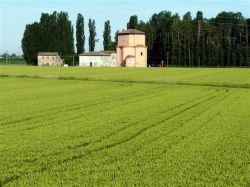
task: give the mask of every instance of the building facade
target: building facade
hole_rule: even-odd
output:
[[[145,33],[134,29],[129,29],[118,33],[118,44],[116,50],[117,48],[117,66],[128,67],[147,67],[147,47],[145,44]]]
[[[113,51],[101,51],[99,52],[91,52],[83,53],[79,55],[79,66],[92,67],[116,67],[117,63],[116,62],[116,53]]]
[[[63,60],[62,60],[57,52],[39,52],[37,56],[38,60],[38,66],[63,66]]]

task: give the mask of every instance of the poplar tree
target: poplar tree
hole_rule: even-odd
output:
[[[112,43],[111,38],[111,29],[110,22],[109,20],[105,22],[104,25],[103,40],[103,46],[104,50],[109,50],[111,47],[111,41]]]
[[[85,42],[84,27],[84,17],[79,13],[77,17],[76,26],[76,42],[77,54],[83,53],[85,50]]]
[[[96,31],[95,20],[89,19],[89,24],[88,22],[89,30],[89,51],[94,51],[95,47],[95,44],[97,40],[96,39]]]

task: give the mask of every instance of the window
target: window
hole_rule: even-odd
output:
[[[49,56],[47,56],[47,59],[49,59]]]
[[[141,52],[141,56],[143,56],[143,52]]]

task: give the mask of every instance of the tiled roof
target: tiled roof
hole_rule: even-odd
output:
[[[109,54],[110,55],[116,53],[115,51],[99,51],[102,53]]]
[[[127,35],[132,34],[141,35],[145,35],[145,33],[141,31],[134,29],[127,29],[129,30],[125,30],[123,31],[118,33],[118,35]]]
[[[90,52],[79,54],[79,56],[109,56],[113,53],[116,53],[113,51],[102,51],[98,52]]]
[[[40,52],[39,51],[38,56],[59,56],[58,52]]]

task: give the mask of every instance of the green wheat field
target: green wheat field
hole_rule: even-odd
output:
[[[0,186],[173,186],[250,186],[250,69],[227,68],[223,69],[215,68],[138,68],[95,68],[61,67],[0,66]]]

